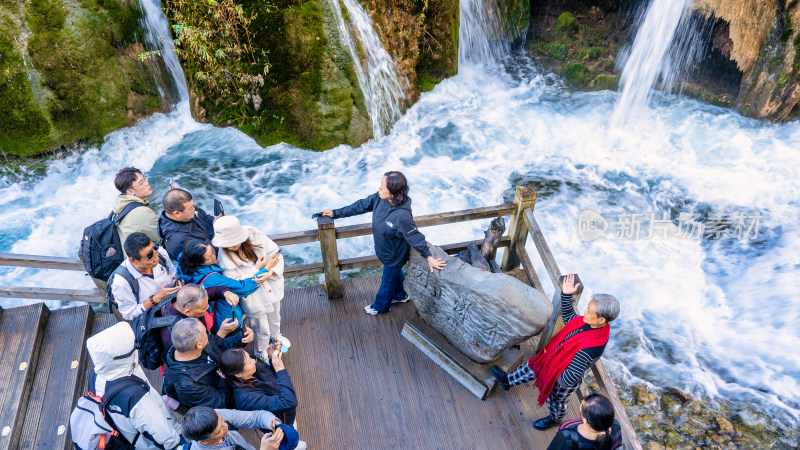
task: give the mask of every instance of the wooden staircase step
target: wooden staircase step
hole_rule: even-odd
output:
[[[6,309],[0,319],[0,379],[0,450],[17,449],[22,430],[32,383],[37,364],[45,327],[50,312],[42,302],[34,305]]]
[[[29,399],[25,420],[18,448],[23,449],[43,448],[52,449],[71,449],[73,445],[69,433],[69,416],[79,396],[85,394],[85,369],[87,357],[85,343],[94,318],[94,313],[89,305],[53,310],[47,324]]]

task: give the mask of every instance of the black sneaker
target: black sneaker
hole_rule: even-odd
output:
[[[533,427],[539,430],[546,430],[554,427],[559,425],[562,422],[554,420],[549,416],[548,416],[534,422]]]
[[[410,299],[409,295],[407,293],[404,298],[400,299],[392,299],[391,302],[393,304],[400,303],[404,303],[409,301]]]
[[[502,370],[499,366],[493,365],[489,368],[491,373],[498,381],[503,390],[509,390],[511,386],[508,381],[507,373]]]

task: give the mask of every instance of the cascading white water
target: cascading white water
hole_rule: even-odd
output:
[[[621,94],[610,121],[612,129],[624,127],[634,119],[643,117],[651,90],[660,73],[664,72],[663,64],[668,51],[672,43],[682,17],[686,15],[694,0],[652,0],[645,14],[635,38],[633,47],[628,57],[620,79]]]
[[[114,202],[113,176],[120,167],[135,166],[149,173],[157,204],[170,179],[191,190],[198,205],[209,210],[213,198],[220,198],[229,213],[269,234],[315,228],[309,213],[346,204],[376,191],[382,172],[401,169],[410,179],[415,215],[485,206],[510,200],[514,185],[532,181],[540,192],[535,214],[563,271],[579,272],[586,287],[581,306],[596,292],[614,293],[624,305],[603,358],[622,393],[628,380],[649,384],[662,391],[675,386],[701,400],[721,399],[752,420],[782,428],[796,448],[800,408],[798,336],[800,273],[796,255],[800,249],[799,199],[800,123],[765,124],[695,100],[666,96],[649,111],[653,119],[648,127],[633,128],[619,139],[597,133],[607,122],[618,96],[609,92],[563,92],[525,58],[517,58],[496,72],[474,65],[436,86],[415,104],[384,139],[370,141],[360,148],[340,147],[320,154],[283,144],[265,148],[235,129],[199,124],[183,113],[155,114],[135,126],[110,133],[100,148],[49,161],[46,174],[0,175],[0,252],[75,257],[83,228],[108,213]],[[651,238],[581,240],[578,219],[588,209],[601,211],[610,221],[625,214],[759,212],[762,216],[758,239]],[[0,267],[0,285],[93,289],[88,278],[77,272]],[[434,245],[482,237],[483,220],[422,230]],[[319,245],[289,245],[283,250],[290,265],[320,261]],[[339,241],[340,258],[369,255],[375,250],[369,236]],[[364,216],[336,221],[338,226],[370,221]],[[18,305],[19,299],[2,299],[3,308]],[[767,421],[751,411],[769,414]]]
[[[349,51],[370,118],[374,137],[378,138],[384,136],[395,122],[402,116],[401,106],[405,100],[406,96],[393,60],[384,48],[369,16],[362,6],[356,0],[341,0],[348,13],[347,21],[341,11],[340,0],[331,0],[334,14],[340,34]]]
[[[176,54],[168,21],[161,8],[161,4],[160,0],[141,0],[141,5],[144,12],[144,24],[147,32],[146,39],[151,51],[160,50],[160,56],[163,60],[172,80],[173,84],[171,87],[177,91],[179,105],[185,104],[188,113],[188,107],[189,93],[185,77]],[[163,98],[164,92],[160,92]]]
[[[495,0],[460,0],[459,5],[460,16],[458,60],[458,65],[480,65],[499,61],[510,52],[510,46],[508,37],[503,29]]]

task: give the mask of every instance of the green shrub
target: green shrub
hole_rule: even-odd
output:
[[[601,47],[590,47],[580,51],[577,60],[581,61],[588,57],[589,60],[597,59],[600,55],[601,51]]]
[[[568,53],[568,49],[566,45],[560,42],[556,41],[549,44],[548,53],[551,57],[558,59],[566,59]]]
[[[568,83],[572,85],[582,85],[588,82],[591,78],[591,72],[587,67],[579,63],[568,63],[562,69],[562,74],[566,81]]]
[[[579,27],[577,21],[573,15],[569,12],[564,12],[557,17],[556,27],[556,31],[567,36],[571,36],[577,31]]]

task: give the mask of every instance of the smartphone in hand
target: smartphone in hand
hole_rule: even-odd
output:
[[[214,199],[214,216],[217,217],[221,215],[224,215],[224,209],[221,203],[218,199]]]

